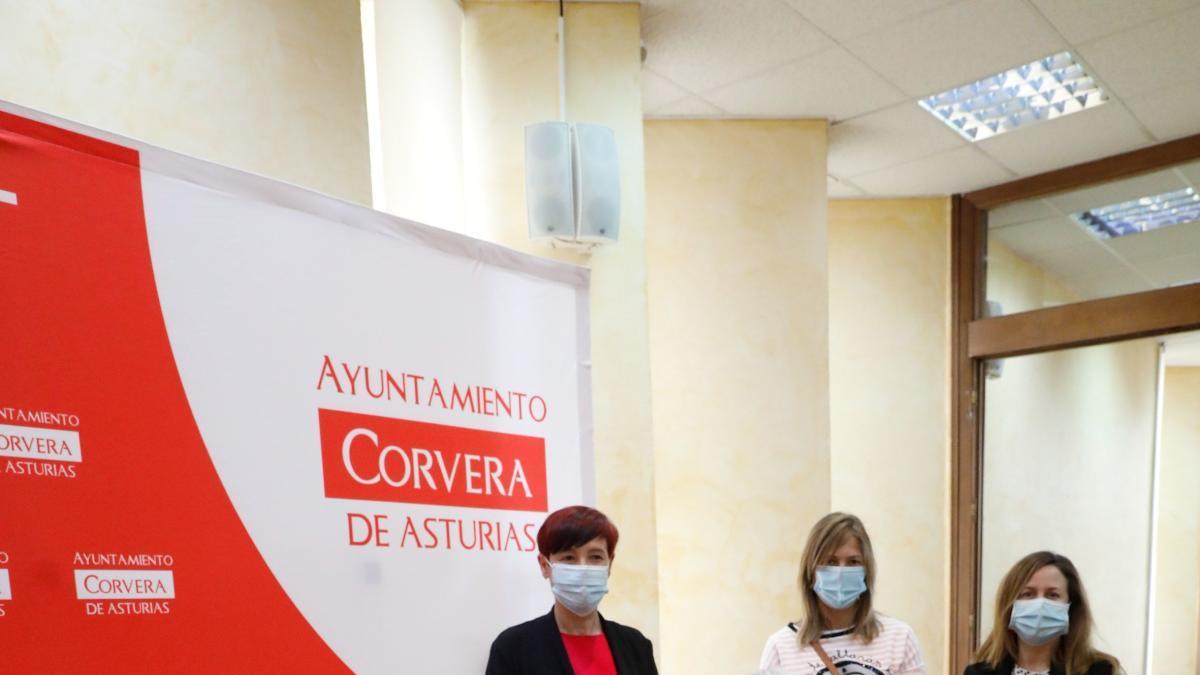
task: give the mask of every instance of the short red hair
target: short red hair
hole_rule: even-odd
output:
[[[564,507],[550,514],[539,529],[537,537],[539,551],[544,557],[580,546],[598,537],[603,537],[606,541],[609,558],[613,558],[619,535],[616,527],[601,511],[582,505]]]

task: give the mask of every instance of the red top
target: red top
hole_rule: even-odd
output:
[[[610,648],[603,633],[596,635],[569,635],[562,632],[561,636],[575,675],[618,675]]]

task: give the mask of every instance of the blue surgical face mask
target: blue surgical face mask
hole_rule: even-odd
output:
[[[582,565],[562,563],[550,563],[551,572],[550,577],[552,593],[559,602],[574,614],[581,616],[587,616],[596,610],[602,598],[609,591],[607,586],[609,570],[608,565]]]
[[[865,581],[865,568],[861,566],[819,566],[816,570],[816,577],[813,585],[813,589],[821,600],[830,607],[836,609],[843,609],[854,604],[867,589]]]
[[[1056,637],[1066,634],[1069,629],[1069,603],[1056,602],[1045,598],[1016,600],[1012,608],[1009,626],[1019,637],[1025,643],[1036,646],[1045,644]]]

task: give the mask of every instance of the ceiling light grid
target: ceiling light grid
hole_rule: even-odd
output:
[[[920,105],[969,141],[974,142],[1016,129],[1102,105],[1109,99],[1095,81],[1072,56],[1070,52],[1064,51],[998,74],[919,100]]]
[[[1200,220],[1200,196],[1192,187],[1141,198],[1072,214],[1073,218],[1101,238],[1107,239],[1145,232],[1165,227],[1193,222]]]

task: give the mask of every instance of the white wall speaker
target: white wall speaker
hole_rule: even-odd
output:
[[[578,123],[574,125],[575,137],[575,169],[576,187],[575,194],[577,233],[576,239],[583,242],[597,243],[616,242],[619,234],[620,212],[620,180],[615,133],[610,127],[593,124]]]
[[[530,239],[557,238],[574,239],[576,232],[574,185],[572,162],[572,130],[567,122],[544,122],[525,126],[525,183],[528,226]]]

